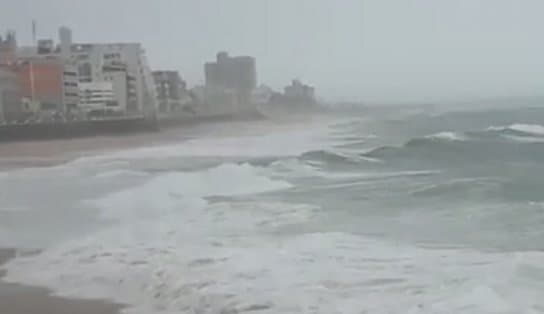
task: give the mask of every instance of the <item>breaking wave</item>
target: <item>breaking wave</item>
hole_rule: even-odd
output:
[[[452,132],[442,132],[426,136],[411,139],[400,146],[385,146],[379,147],[363,154],[362,156],[384,160],[399,159],[409,160],[407,159],[430,160],[436,162],[475,162],[505,160],[542,160],[544,156],[544,126],[536,125],[515,124],[504,127],[490,127],[482,131]]]
[[[436,140],[455,141],[463,141],[466,139],[464,135],[459,135],[458,133],[452,132],[440,132],[428,136],[425,138]]]
[[[540,125],[532,124],[514,124],[504,127],[505,126],[497,127],[488,127],[487,131],[503,133],[510,134],[522,135],[535,136],[544,136],[544,126]]]
[[[339,151],[323,150],[317,150],[305,153],[300,156],[301,160],[309,162],[316,162],[330,165],[333,164],[345,164],[350,165],[359,164],[363,162],[377,162],[379,161],[360,154],[356,154]]]

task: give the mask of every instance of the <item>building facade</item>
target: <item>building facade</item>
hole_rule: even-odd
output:
[[[63,111],[63,95],[64,87],[63,76],[64,68],[57,60],[34,59],[24,61],[18,68],[18,72],[23,100],[27,107],[32,111]]]
[[[166,114],[176,112],[180,112],[188,108],[186,107],[191,101],[187,87],[186,82],[182,79],[177,71],[154,71],[153,74],[157,98],[158,109],[160,114]]]
[[[119,109],[127,114],[137,114],[154,115],[156,111],[156,102],[155,87],[153,79],[144,50],[139,43],[120,43],[104,44],[100,43],[82,44],[73,43],[71,29],[62,26],[59,30],[59,42],[56,46],[54,41],[47,39],[39,41],[37,47],[22,47],[17,51],[22,58],[31,59],[59,59],[75,67],[78,83],[105,82],[112,82]]]
[[[63,26],[59,28],[59,51],[61,58],[65,60],[69,60],[71,57],[72,36],[72,32],[70,28]]]
[[[128,72],[126,65],[120,62],[109,62],[108,64],[104,64],[102,70],[104,78],[104,81],[113,83],[112,84],[115,100],[117,104],[116,111],[126,113],[137,111],[137,94],[136,81],[135,77]]]
[[[251,103],[251,97],[253,89],[255,89],[257,84],[256,63],[254,57],[244,56],[231,57],[225,52],[221,52],[217,54],[215,62],[206,63],[204,67],[207,93],[212,101],[220,103],[231,100],[240,105],[247,105]],[[222,97],[226,97],[223,102]],[[234,100],[230,99],[234,96]]]
[[[24,109],[21,103],[20,91],[17,73],[11,66],[0,66],[0,124],[5,123],[12,123],[21,120],[24,116]]]
[[[79,102],[79,80],[77,72],[77,68],[74,64],[68,63],[61,61],[61,65],[63,66],[63,74],[62,78],[63,82],[63,98],[62,102],[64,109],[68,112],[72,112],[77,110]]]
[[[17,69],[23,102],[29,110],[34,112],[43,111],[54,111],[64,113],[69,112],[77,108],[79,101],[79,94],[78,79],[76,69],[74,65],[65,64],[62,60],[56,59],[47,59],[37,58],[24,60],[21,64],[17,65]]]
[[[302,83],[298,80],[293,80],[291,85],[284,88],[284,95],[285,99],[291,102],[298,104],[312,104],[316,102],[315,95],[315,90],[313,87],[306,85]]]
[[[114,44],[73,44],[71,51],[73,60],[77,63],[79,79],[81,83],[95,82],[104,82],[112,79],[116,81],[116,89],[120,86],[125,86],[127,97],[125,109],[127,113],[135,113],[154,114],[156,110],[156,98],[153,78],[146,58],[145,53],[140,44],[134,43],[118,43]],[[126,84],[123,84],[119,71],[125,73]],[[112,66],[120,66],[124,66],[124,70],[114,70]],[[119,95],[126,93],[123,91],[118,91]]]
[[[80,106],[90,117],[97,116],[104,116],[110,113],[118,112],[119,108],[115,95],[112,82],[104,82],[90,82],[80,83]]]

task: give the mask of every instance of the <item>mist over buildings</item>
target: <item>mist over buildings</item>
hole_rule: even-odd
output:
[[[118,41],[141,42],[146,49],[152,68],[178,69],[189,82],[203,82],[202,63],[218,51],[226,50],[235,55],[252,55],[258,60],[259,80],[279,89],[293,78],[299,78],[317,87],[322,98],[333,100],[356,100],[386,102],[420,102],[506,96],[532,96],[544,94],[544,42],[541,38],[541,31],[544,27],[544,2],[540,0],[346,0],[339,1],[321,0],[215,0],[193,1],[102,0],[84,1],[60,0],[0,0],[0,17],[3,27],[13,28],[22,44],[31,42],[31,20],[37,20],[38,36],[49,37],[55,35],[59,25],[70,25],[82,42]]]

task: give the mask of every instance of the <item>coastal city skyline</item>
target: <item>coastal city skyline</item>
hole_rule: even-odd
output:
[[[296,80],[279,92],[262,83],[258,85],[257,60],[251,56],[232,56],[226,51],[218,51],[214,61],[208,61],[200,66],[205,78],[204,84],[190,85],[177,70],[158,70],[151,67],[145,46],[137,42],[80,42],[69,26],[59,26],[56,38],[38,36],[36,22],[32,21],[32,45],[21,45],[14,30],[7,30],[0,40],[0,138],[8,140],[18,138],[29,139],[100,134],[104,132],[155,131],[169,125],[181,126],[188,121],[198,122],[237,119],[260,119],[268,108],[299,109],[317,106],[315,88]]]
[[[96,42],[139,41],[146,47],[152,67],[159,69],[177,69],[189,81],[199,83],[205,81],[199,65],[220,50],[226,50],[235,55],[251,55],[259,59],[258,70],[263,81],[277,89],[293,78],[299,78],[319,88],[321,97],[332,100],[407,101],[427,101],[445,99],[541,94],[540,78],[544,70],[540,56],[544,48],[537,35],[542,22],[538,13],[543,11],[544,2],[532,0],[514,2],[505,0],[438,2],[420,0],[404,1],[343,1],[341,5],[328,1],[218,1],[165,1],[158,4],[145,1],[81,2],[76,5],[69,1],[53,0],[48,2],[7,0],[8,6],[23,14],[14,17],[5,10],[0,15],[5,24],[15,29],[23,43],[30,39],[31,20],[36,19],[40,37],[53,35],[57,25],[70,25],[82,41]],[[80,22],[100,14],[100,23]],[[70,8],[70,14],[61,14],[63,7]],[[236,12],[246,12],[239,17]]]

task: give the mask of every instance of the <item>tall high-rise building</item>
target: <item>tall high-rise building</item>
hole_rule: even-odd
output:
[[[205,68],[206,86],[211,87],[235,89],[241,91],[252,91],[256,86],[257,82],[256,67],[256,63],[254,57],[244,56],[231,57],[225,52],[218,53],[216,62],[210,62],[205,64]]]
[[[225,52],[221,52],[217,54],[216,62],[210,62],[205,64],[204,68],[205,72],[206,86],[209,94],[217,95],[222,94],[230,100],[234,97],[234,102],[243,105],[251,103],[251,94],[257,84],[256,63],[254,57],[244,56],[231,57]]]
[[[71,55],[72,37],[72,32],[70,28],[63,26],[59,28],[59,39],[60,41],[59,46],[60,50],[60,54],[63,59],[67,60],[69,59]]]

